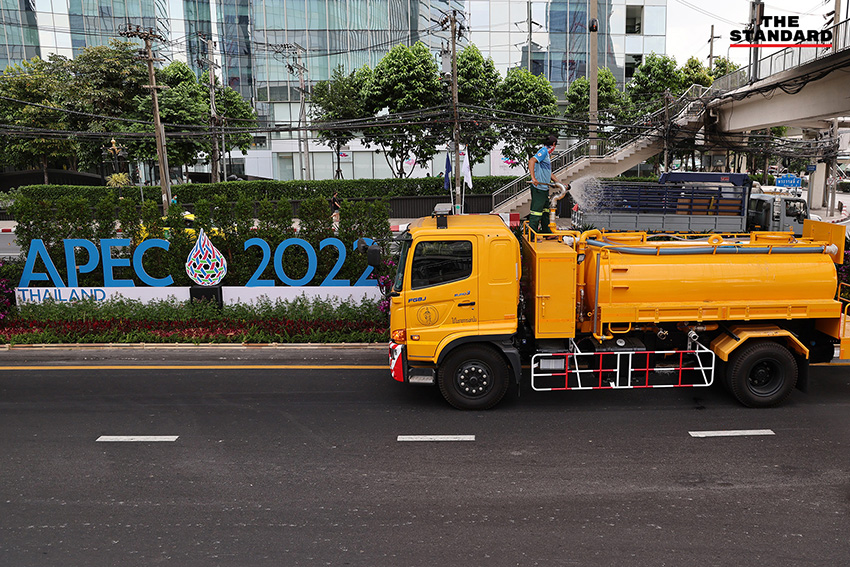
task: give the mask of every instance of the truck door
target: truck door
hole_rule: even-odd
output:
[[[807,202],[802,199],[785,199],[785,204],[781,230],[792,230],[795,235],[802,235],[803,231],[803,221],[808,218]]]
[[[477,303],[479,298],[478,281],[478,242],[474,236],[454,236],[450,239],[419,240],[415,245],[412,254],[409,282],[404,294],[408,357],[412,359],[433,357],[441,340],[452,333],[477,334],[479,320]]]

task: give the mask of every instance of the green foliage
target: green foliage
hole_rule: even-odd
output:
[[[707,87],[714,81],[712,76],[697,57],[691,56],[681,69],[682,73],[682,86],[683,90],[689,88],[693,83]]]
[[[663,105],[662,95],[666,90],[675,96],[683,91],[684,74],[677,66],[675,58],[669,56],[652,53],[645,58],[642,63],[636,70],[632,80],[626,85],[626,91],[635,105],[641,107],[644,112]]]
[[[85,47],[73,60],[53,54],[47,62],[37,57],[5,69],[0,85],[0,119],[3,124],[50,130],[68,131],[67,136],[9,136],[0,140],[0,163],[17,168],[37,167],[45,170],[49,167],[62,167],[74,170],[99,166],[109,139],[105,132],[149,132],[149,137],[118,140],[128,151],[127,160],[134,161],[156,157],[152,123],[153,117],[146,65],[137,59],[138,43],[113,40],[108,46]],[[208,127],[210,112],[209,90],[203,78],[200,83],[186,63],[175,62],[157,72],[159,82],[168,87],[159,93],[160,114],[164,122],[179,125],[171,127],[173,131]],[[217,87],[216,106],[223,126],[256,126],[256,116],[249,103],[230,87]],[[209,137],[175,136],[168,140],[169,165],[176,166],[194,163],[200,151],[210,151]],[[226,147],[247,150],[252,138],[247,132],[233,131],[227,134]],[[78,137],[71,132],[93,132],[104,136],[100,139],[89,136]]]
[[[397,125],[365,129],[364,142],[368,145],[378,145],[385,156],[394,176],[400,178],[408,177],[417,165],[422,166],[436,154],[439,140],[433,133],[440,130],[440,121],[423,120],[417,113],[440,105],[447,99],[441,85],[436,63],[429,49],[419,41],[413,47],[398,45],[388,52],[377,65],[366,88],[367,112],[374,116],[386,108],[391,115],[409,112],[413,120],[408,118],[396,122]],[[404,163],[412,157],[416,164],[408,170]]]
[[[364,298],[360,301],[309,299],[302,295],[292,300],[260,300],[252,304],[225,305],[220,309],[208,302],[186,302],[170,299],[144,303],[129,299],[111,299],[103,301],[83,300],[71,303],[49,301],[18,306],[15,313],[0,324],[0,343],[24,344],[45,343],[167,343],[171,342],[208,343],[287,343],[384,342],[388,339],[387,318],[379,309],[377,301]]]
[[[70,130],[69,115],[63,111],[64,101],[62,94],[62,85],[69,80],[67,71],[59,65],[37,58],[17,65],[11,65],[3,72],[0,87],[0,121],[6,125],[29,129]],[[43,170],[46,182],[48,166],[53,163],[74,165],[68,158],[76,153],[77,141],[71,136],[60,137],[46,136],[8,135],[0,138],[0,163],[17,168],[35,167]]]
[[[741,67],[726,57],[717,57],[714,61],[711,76],[715,79],[733,72],[739,69]]]
[[[501,78],[491,58],[485,59],[475,45],[470,44],[460,52],[457,59],[458,75],[458,104],[486,108],[494,108]],[[486,112],[461,108],[461,114],[472,113],[474,117],[465,121],[461,115],[460,132],[461,143],[466,145],[470,158],[470,166],[483,162],[498,141],[499,135],[492,120],[485,120]]]
[[[179,193],[181,202],[192,203],[213,194],[224,195],[228,201],[236,201],[242,194],[255,201],[270,200],[297,200],[313,197],[327,198],[335,192],[345,198],[357,198],[444,195],[443,180],[438,177],[403,179],[378,179],[291,181],[236,181],[216,183],[196,183],[173,186],[173,193]],[[105,191],[104,187],[91,186],[38,185],[20,187],[10,198],[14,200],[20,195],[35,199],[50,202],[62,196],[83,197],[94,207]],[[468,194],[491,194],[514,178],[510,176],[474,177],[474,188],[466,190]],[[145,201],[161,202],[161,193],[159,187],[144,186],[138,189],[144,192]],[[135,190],[125,192],[122,201],[130,201],[139,206],[140,194]]]
[[[148,84],[147,65],[137,57],[139,43],[129,41],[112,40],[109,45],[91,46],[83,48],[73,59],[52,56],[50,60],[68,71],[68,80],[62,84],[62,97],[65,107],[80,113],[68,115],[71,130],[95,132],[124,132],[129,124],[125,121],[106,117],[132,118],[133,100],[136,96],[151,96],[144,86]],[[76,156],[71,157],[77,161],[80,168],[98,167],[103,159],[103,148],[109,144],[109,137],[104,135],[101,139],[80,139]]]
[[[129,174],[122,172],[109,175],[107,179],[107,187],[124,187],[132,185]]]
[[[158,92],[158,103],[161,120],[169,124],[205,126],[209,124],[209,113],[208,89],[200,84],[192,71],[186,63],[176,61],[159,71],[160,79],[168,88]],[[125,142],[132,158],[146,160],[158,159],[154,134],[152,100],[148,93],[136,95],[133,101],[133,110],[129,115],[139,121],[130,125],[128,129],[134,132],[146,132],[152,134],[146,138],[131,138]],[[190,136],[169,137],[167,147],[168,161],[170,168],[196,162],[197,153],[210,150],[210,139]],[[166,132],[184,130],[184,127],[166,127]]]
[[[601,68],[598,73],[597,88],[597,96],[598,122],[603,125],[608,124],[628,124],[631,118],[632,108],[627,94],[617,88],[616,80],[610,70],[606,68]],[[572,82],[566,95],[567,103],[565,114],[570,119],[581,121],[589,121],[590,93],[590,86],[587,78],[582,77]],[[572,133],[577,136],[586,136],[588,132],[587,127],[579,127]]]
[[[366,268],[364,256],[353,248],[354,241],[361,237],[373,238],[385,245],[390,241],[389,208],[386,200],[350,202],[343,198],[343,208],[337,236],[334,231],[327,197],[314,197],[302,200],[299,207],[300,228],[297,234],[293,228],[292,205],[288,200],[271,201],[266,197],[258,203],[248,194],[241,194],[232,202],[226,194],[208,194],[209,198],[199,198],[194,204],[194,227],[186,229],[182,206],[170,205],[164,219],[156,202],[148,199],[140,207],[128,199],[117,200],[113,192],[102,193],[94,206],[84,197],[67,194],[57,198],[55,208],[46,201],[20,193],[11,209],[18,220],[17,243],[27,252],[32,240],[38,238],[42,240],[64,283],[68,282],[63,239],[74,238],[90,240],[98,246],[101,238],[116,238],[118,228],[130,242],[129,248],[112,248],[113,257],[130,258],[142,240],[156,238],[169,239],[169,250],[151,248],[144,254],[144,270],[153,278],[172,277],[174,286],[194,286],[185,270],[186,260],[202,229],[227,260],[228,272],[223,285],[244,286],[261,264],[263,256],[260,246],[245,246],[251,238],[263,238],[270,246],[272,255],[265,258],[269,263],[260,277],[283,285],[273,262],[275,248],[288,238],[296,236],[309,242],[317,256],[316,273],[300,285],[320,285],[337,266],[341,252],[336,246],[327,244],[326,239],[338,236],[344,244],[345,262],[334,278],[356,281]],[[301,280],[308,271],[308,253],[302,246],[286,247],[278,267],[292,280]],[[103,275],[100,266],[95,272],[80,274],[79,285],[102,285]],[[136,285],[144,285],[130,268],[122,267],[115,270],[115,278],[133,280]],[[77,252],[77,265],[83,265],[88,259]],[[39,260],[34,271],[42,273],[46,270]],[[52,282],[32,282],[36,286],[43,285],[52,286]],[[18,270],[13,283],[19,282],[22,269]]]
[[[313,88],[310,100],[311,104],[311,116],[314,123],[333,122],[362,118],[366,116],[365,103],[363,96],[363,74],[351,73],[345,76],[341,65],[334,69],[330,80],[319,81]],[[343,146],[356,137],[357,133],[353,130],[339,129],[335,128],[330,130],[319,130],[317,134],[320,141],[335,151],[336,160],[335,179],[341,179],[340,153]]]
[[[551,84],[543,75],[535,76],[524,68],[514,67],[509,69],[506,77],[497,90],[497,110],[515,114],[510,122],[504,122],[498,127],[505,144],[503,155],[518,162],[526,169],[528,160],[540,146],[542,139],[548,134],[553,133],[551,126],[540,120],[535,120],[523,115],[533,115],[538,117],[557,116],[557,101]]]

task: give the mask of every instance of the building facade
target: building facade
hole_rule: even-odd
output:
[[[221,67],[222,80],[254,103],[262,119],[285,126],[298,123],[302,98],[297,67],[303,67],[306,84],[327,79],[338,65],[348,73],[364,65],[373,66],[396,44],[423,41],[436,55],[449,44],[449,33],[439,21],[454,9],[464,27],[460,47],[473,42],[503,75],[512,67],[521,66],[549,78],[559,99],[563,99],[571,82],[587,73],[589,0],[169,0],[0,0],[0,65],[14,64],[37,55],[45,57],[54,52],[72,58],[85,46],[107,44],[127,24],[156,29],[167,41],[156,47],[165,61],[183,60],[201,74],[207,54],[206,37],[215,41],[215,60]],[[647,53],[665,53],[666,0],[597,0],[599,27],[598,66],[611,69],[619,85],[624,86]],[[255,144],[248,156],[231,156],[234,172],[279,179],[301,178],[307,170],[296,136],[287,132],[255,136]],[[345,178],[390,176],[384,157],[354,143],[342,157]],[[315,179],[332,177],[332,155],[326,147],[310,143],[310,169]],[[476,167],[475,174],[508,173],[498,159],[490,159]],[[445,157],[438,155],[431,167],[417,171],[416,175],[437,174]]]

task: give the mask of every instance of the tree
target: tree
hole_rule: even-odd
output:
[[[158,71],[158,83],[167,87],[159,93],[159,111],[168,136],[166,147],[170,167],[180,167],[195,164],[201,151],[210,154],[213,144],[221,144],[220,131],[210,131],[209,75],[205,72],[199,80],[187,64],[177,61]],[[228,132],[225,136],[225,149],[237,147],[244,152],[250,147],[251,137],[247,129],[256,124],[256,115],[248,103],[230,87],[219,87],[216,79],[215,100],[217,114],[224,127],[232,124],[243,131]],[[152,98],[146,93],[134,99],[135,108],[131,116],[141,121],[129,127],[136,132],[150,132],[151,136],[127,142],[130,153],[138,159],[156,160],[157,153],[153,131]]]
[[[698,58],[691,56],[681,68],[682,78],[682,89],[686,90],[692,85],[697,84],[707,87],[711,85],[713,78]]]
[[[375,68],[365,89],[368,115],[374,116],[385,111],[389,113],[391,125],[378,128],[371,128],[364,131],[364,141],[366,145],[377,144],[383,153],[395,177],[401,178],[409,176],[416,164],[424,164],[436,154],[438,139],[435,135],[439,130],[432,116],[426,116],[423,111],[436,108],[445,102],[436,64],[429,49],[418,41],[413,47],[398,45],[383,57]],[[405,163],[413,157],[413,167],[407,172]]]
[[[609,68],[601,68],[598,73],[597,86],[597,100],[598,116],[597,120],[600,125],[621,125],[630,123],[632,111],[631,102],[627,94],[617,88],[616,80]],[[567,105],[565,112],[566,117],[578,121],[587,122],[589,118],[590,94],[590,85],[587,77],[581,77],[572,82],[566,95]],[[578,126],[573,133],[577,137],[586,136],[588,132],[587,126]]]
[[[219,119],[225,132],[225,146],[224,150],[227,154],[234,149],[240,150],[244,156],[250,148],[253,140],[249,129],[257,126],[257,115],[251,104],[247,101],[235,90],[228,86],[221,87],[216,78],[215,97],[215,103]],[[209,109],[209,98],[207,88],[205,100]]]
[[[341,65],[334,69],[330,80],[319,81],[313,88],[311,98],[311,117],[314,123],[324,123],[328,125],[333,125],[337,122],[361,118],[365,117],[365,102],[363,98],[363,81],[366,73],[355,73],[345,74]],[[334,179],[342,179],[341,160],[341,148],[356,137],[356,130],[337,126],[336,127],[318,130],[317,134],[320,141],[332,149],[336,156],[336,167]]]
[[[663,106],[663,92],[668,91],[675,96],[684,91],[682,86],[684,77],[681,71],[677,66],[675,58],[664,55],[659,55],[652,53],[645,58],[643,62],[636,70],[632,80],[626,85],[626,90],[632,101],[639,109],[642,114]]]
[[[185,63],[177,61],[158,71],[157,83],[167,87],[160,91],[158,100],[161,122],[171,125],[164,127],[166,134],[170,132],[186,132],[185,136],[168,136],[166,147],[169,167],[179,167],[196,162],[198,152],[210,150],[211,142],[208,136],[201,136],[201,128],[209,125],[209,104],[207,100],[207,89],[201,86],[193,72]],[[130,154],[139,160],[156,160],[157,154],[154,133],[152,102],[150,95],[146,93],[134,98],[135,109],[130,116],[142,122],[131,124],[128,129],[135,132],[146,132],[152,134],[143,138],[137,138],[126,143]]]
[[[471,165],[482,163],[498,141],[498,133],[495,128],[492,112],[484,109],[493,109],[501,78],[491,58],[485,59],[475,45],[470,44],[459,53],[457,62],[458,74],[458,100],[460,105],[479,107],[479,109],[461,108],[460,136],[461,142],[466,145]]]
[[[63,73],[62,68],[67,71],[68,80],[62,84],[62,95],[66,108],[79,113],[69,115],[70,129],[80,132],[118,132],[128,130],[128,122],[119,119],[128,118],[135,111],[134,99],[138,96],[149,96],[147,67],[138,57],[138,43],[112,40],[108,46],[93,46],[84,48],[73,60],[61,57],[51,58],[57,67],[57,72]],[[78,159],[80,167],[87,168],[101,165],[103,158],[103,149],[109,142],[110,136],[94,136],[79,139]]]
[[[715,59],[713,66],[712,73],[713,78],[715,79],[733,72],[739,69],[740,66],[725,57],[719,57]]]
[[[9,127],[21,130],[17,135],[0,137],[0,151],[3,163],[14,167],[23,168],[33,166],[41,168],[44,176],[44,184],[48,183],[47,168],[52,161],[71,165],[78,145],[74,137],[67,133],[70,129],[69,114],[64,110],[60,86],[69,79],[62,67],[36,57],[19,65],[10,65],[3,73],[0,85],[0,104],[0,120]]]
[[[497,90],[497,110],[513,114],[503,115],[498,129],[505,144],[502,152],[505,157],[518,163],[526,170],[528,161],[538,148],[543,138],[557,129],[546,123],[545,117],[554,117],[558,115],[557,102],[551,83],[542,75],[535,76],[524,68],[515,67],[509,69],[506,77]]]

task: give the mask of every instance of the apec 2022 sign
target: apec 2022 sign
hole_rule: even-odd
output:
[[[176,288],[171,275],[157,279],[147,273],[144,266],[144,254],[153,247],[169,251],[170,242],[161,238],[142,241],[135,249],[132,258],[113,258],[112,249],[130,247],[130,239],[126,238],[100,239],[100,250],[92,241],[83,239],[67,239],[63,240],[68,282],[63,281],[42,240],[36,239],[31,242],[24,270],[16,292],[19,302],[39,302],[49,298],[58,301],[72,301],[89,297],[100,301],[111,295],[134,296],[125,289],[136,287],[133,280],[115,278],[115,268],[131,268],[139,280],[151,288],[168,288],[165,293],[141,294],[148,298],[188,295],[188,288]],[[229,289],[263,288],[263,295],[269,296],[269,288],[278,288],[276,280],[260,278],[271,261],[278,280],[286,287],[307,290],[306,286],[315,278],[318,265],[318,256],[313,246],[302,238],[289,238],[279,243],[273,253],[269,243],[259,238],[251,238],[245,242],[244,249],[259,247],[262,253],[260,264],[245,285]],[[221,283],[227,272],[227,265],[224,257],[212,244],[202,229],[196,243],[186,260],[186,274],[199,286],[215,286]],[[337,248],[337,261],[318,287],[329,292],[333,288],[373,288],[377,292],[377,281],[369,278],[373,271],[373,267],[367,267],[355,282],[336,278],[347,257],[347,247],[338,238],[326,238],[319,243],[319,250],[329,247]],[[308,266],[304,275],[296,279],[286,273],[283,264],[283,253],[290,247],[300,247],[307,254]],[[78,273],[89,273],[96,269],[101,264],[104,278],[103,287],[78,288]],[[87,261],[80,265],[77,261],[77,247],[87,252]],[[51,282],[53,287],[28,287],[34,282]],[[44,272],[36,271],[39,262],[44,266]],[[374,243],[373,239],[363,238],[367,245]],[[122,289],[120,293],[108,293],[116,288]],[[358,242],[354,242],[351,248],[356,251]],[[186,294],[174,293],[178,290],[186,290]]]

